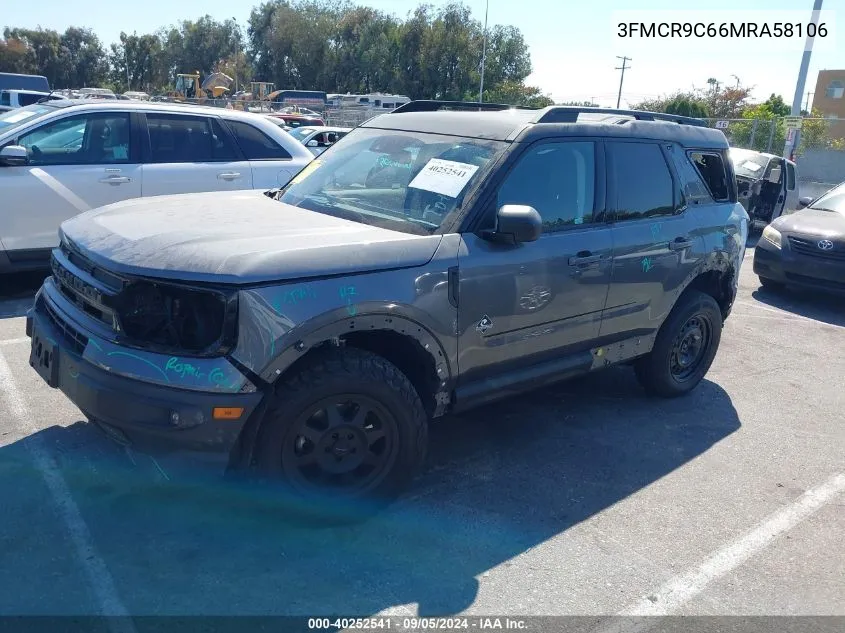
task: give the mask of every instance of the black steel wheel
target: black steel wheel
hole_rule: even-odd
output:
[[[360,520],[387,504],[400,494],[423,467],[427,445],[427,415],[417,392],[406,376],[393,364],[374,353],[353,348],[341,348],[318,352],[288,375],[283,375],[275,389],[274,400],[264,414],[255,449],[256,467],[265,482],[300,499],[306,499],[309,510],[336,522]]]
[[[687,290],[681,296],[659,331],[651,353],[636,360],[635,371],[638,379],[648,393],[665,397],[672,397],[686,394],[698,385],[711,366],[720,342],[723,320],[720,309],[713,296],[694,290]]]
[[[343,494],[365,492],[377,486],[389,472],[395,461],[399,442],[398,424],[391,412],[379,402],[364,395],[347,393],[325,398],[306,409],[292,422],[290,432],[281,448],[280,459],[287,478],[303,492],[314,488],[327,491],[333,490]]]

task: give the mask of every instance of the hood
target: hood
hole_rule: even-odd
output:
[[[110,205],[81,214],[63,223],[59,232],[94,262],[113,272],[160,278],[219,283],[252,283],[383,270],[424,265],[432,258],[441,240],[441,235],[420,236],[379,228],[294,207],[269,198],[260,191],[238,191],[139,198]]]
[[[782,232],[817,237],[845,239],[845,215],[835,212],[806,208],[778,218],[773,223],[774,228]]]

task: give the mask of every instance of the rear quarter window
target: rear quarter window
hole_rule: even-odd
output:
[[[722,155],[717,152],[692,151],[687,154],[699,177],[706,187],[711,197],[718,202],[729,202],[731,189],[728,177],[728,173]]]
[[[292,158],[289,152],[279,143],[254,126],[241,121],[227,120],[227,124],[232,131],[240,147],[247,159],[252,160],[286,160]]]

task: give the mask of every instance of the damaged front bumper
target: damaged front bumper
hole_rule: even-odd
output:
[[[60,389],[83,413],[98,424],[114,440],[143,452],[159,455],[182,453],[199,454],[203,459],[224,467],[244,426],[261,402],[263,395],[226,357],[192,358],[153,353],[118,345],[96,333],[102,325],[87,316],[58,289],[53,279],[49,277],[37,294],[34,307],[27,316],[26,332],[32,338],[30,364],[51,387]],[[235,419],[215,419],[214,408],[243,410]]]

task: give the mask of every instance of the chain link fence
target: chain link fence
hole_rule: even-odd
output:
[[[722,130],[732,147],[737,147],[780,155],[784,148],[789,132],[788,118],[776,118],[772,119],[707,119],[708,126]],[[819,150],[823,149],[845,152],[845,119],[805,118],[801,119],[801,130],[796,155],[800,156],[809,150]]]

